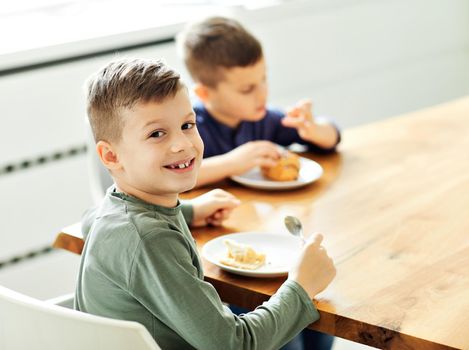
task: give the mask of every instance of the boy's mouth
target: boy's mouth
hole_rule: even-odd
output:
[[[163,167],[178,173],[185,172],[192,170],[194,166],[195,158],[192,158],[192,159],[180,161],[166,165]]]

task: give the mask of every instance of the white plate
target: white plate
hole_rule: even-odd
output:
[[[231,176],[231,179],[245,186],[259,189],[278,190],[291,189],[301,187],[309,184],[315,181],[321,177],[323,173],[322,167],[315,161],[302,157],[300,157],[300,166],[301,166],[298,179],[294,181],[275,181],[267,180],[262,174],[260,168],[257,167],[239,176]]]
[[[294,236],[285,234],[276,234],[253,232],[246,232],[244,233],[236,233],[221,236],[211,240],[205,244],[202,250],[202,254],[205,259],[226,271],[241,275],[255,277],[277,277],[287,275],[296,258],[301,250],[301,240]],[[224,265],[219,261],[227,255],[227,249],[223,241],[226,239],[231,239],[237,242],[250,245],[258,252],[266,254],[266,264],[255,270],[245,270]]]

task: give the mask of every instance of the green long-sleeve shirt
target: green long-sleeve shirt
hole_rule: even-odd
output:
[[[84,217],[83,226],[86,241],[82,256],[75,298],[75,308],[81,311],[113,318],[137,321],[145,326],[162,349],[278,349],[306,326],[320,317],[305,291],[295,281],[287,280],[270,299],[254,311],[241,316],[234,315],[221,301],[214,287],[203,280],[202,266],[195,243],[185,222],[191,221],[192,207],[185,205],[169,208],[150,204],[116,191],[111,187],[99,208]]]

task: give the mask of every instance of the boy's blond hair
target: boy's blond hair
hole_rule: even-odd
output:
[[[87,84],[87,113],[96,143],[101,140],[109,142],[115,142],[120,141],[124,124],[121,114],[122,109],[130,109],[138,103],[155,102],[161,102],[170,97],[174,97],[184,85],[180,79],[180,75],[159,60],[131,59],[121,59],[109,63],[90,78]]]
[[[188,25],[178,36],[177,41],[186,66],[194,81],[199,82],[210,87],[215,87],[223,78],[223,68],[244,67],[252,65],[258,62],[263,56],[262,47],[259,41],[251,34],[237,21],[233,19],[222,17],[213,17]]]

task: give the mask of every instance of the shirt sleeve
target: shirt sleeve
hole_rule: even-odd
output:
[[[188,225],[190,225],[192,223],[193,217],[193,206],[190,202],[186,201],[181,201],[181,211],[184,218],[187,224]]]
[[[167,325],[194,347],[200,349],[272,349],[281,347],[309,324],[319,318],[319,314],[303,289],[295,281],[287,280],[271,298],[253,311],[240,316],[235,315],[223,305],[214,287],[201,279],[193,262],[194,257],[184,236],[178,231],[158,232],[147,234],[136,256],[129,284],[130,289],[139,301],[159,319]],[[207,336],[212,333],[217,336]]]

